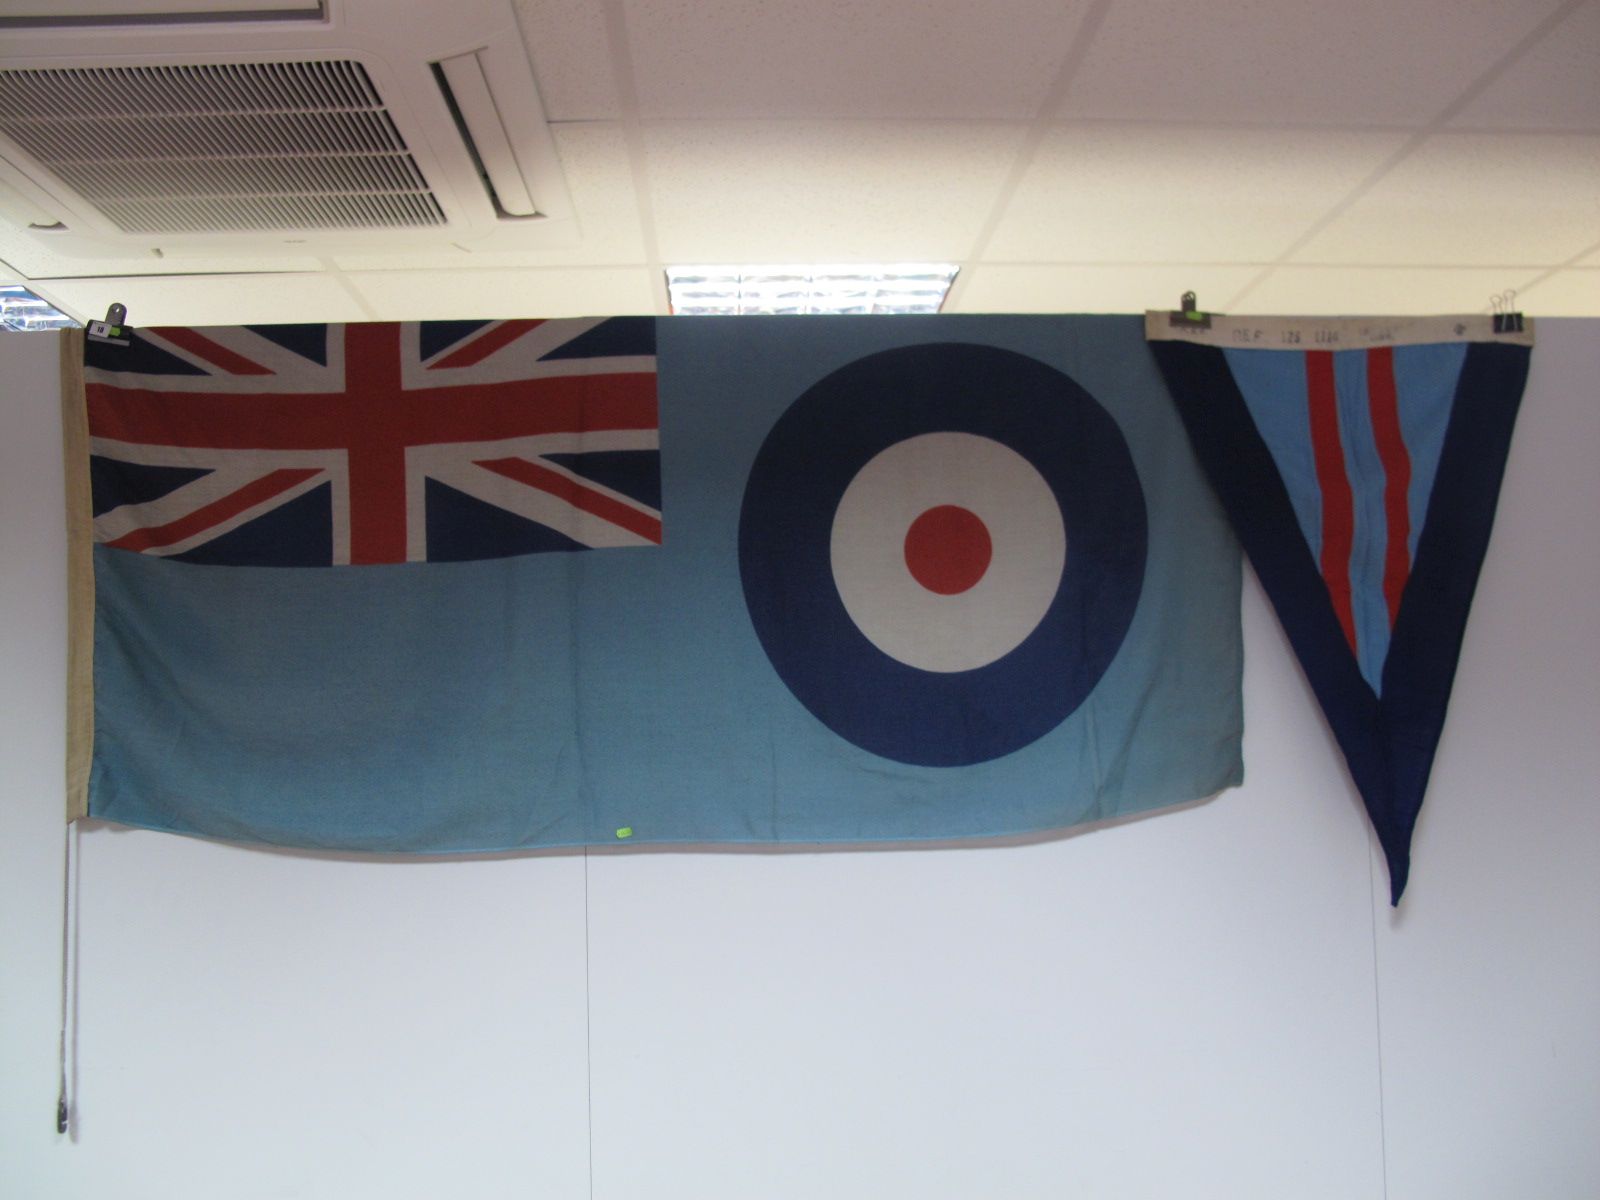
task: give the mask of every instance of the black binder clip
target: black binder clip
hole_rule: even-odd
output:
[[[1211,314],[1198,311],[1195,291],[1187,291],[1182,294],[1180,301],[1181,309],[1176,311],[1169,311],[1169,324],[1173,327],[1211,329]]]
[[[126,307],[119,303],[112,303],[108,308],[105,319],[101,321],[89,321],[86,331],[86,337],[90,340],[124,346],[130,345],[127,337],[128,329],[126,322]]]
[[[1524,320],[1522,312],[1514,311],[1515,290],[1508,290],[1503,293],[1491,296],[1491,306],[1493,310],[1493,332],[1498,333],[1524,333]]]

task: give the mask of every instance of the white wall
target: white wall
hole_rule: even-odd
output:
[[[1065,838],[1004,847],[824,853],[602,852],[402,864],[282,854],[99,826],[82,832],[75,1134],[53,1134],[60,897],[64,587],[53,338],[0,335],[0,1197],[18,1200],[411,1197],[883,1197],[1572,1198],[1600,1195],[1600,321],[1545,321],[1405,902],[1391,914],[1364,820],[1301,678],[1257,589],[1246,589],[1247,786],[1188,809]]]

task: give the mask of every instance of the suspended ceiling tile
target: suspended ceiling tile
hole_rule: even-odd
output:
[[[314,258],[303,255],[254,254],[191,256],[168,255],[163,257],[153,255],[92,257],[62,253],[51,248],[47,239],[0,222],[0,258],[27,277],[40,279],[114,275],[119,276],[193,274],[197,272],[241,273],[315,271],[322,265]]]
[[[1208,302],[1217,304],[1240,289],[1257,273],[1255,268],[1175,264],[1099,265],[981,265],[972,269],[959,294],[945,307],[948,312],[1129,313],[1155,308],[1176,308],[1184,291],[1194,290],[1203,306]]]
[[[1252,0],[1139,0],[1113,4],[1068,94],[1064,115],[1180,120],[1326,124],[1391,123],[1421,124],[1431,120],[1557,6],[1559,0],[1344,0],[1277,0],[1269,5]]]
[[[749,263],[960,260],[967,255],[993,203],[1022,138],[1022,127],[986,122],[840,122],[769,123],[694,122],[647,125],[644,131],[658,237],[664,260],[674,263]]]
[[[1412,315],[1489,312],[1489,297],[1516,285],[1531,274],[1526,268],[1515,270],[1492,268],[1300,267],[1279,266],[1237,304],[1236,311],[1257,314],[1320,315]]]
[[[625,136],[620,126],[601,124],[557,125],[553,131],[578,216],[582,240],[578,246],[551,251],[551,262],[606,264],[643,261],[646,254],[638,202]]]
[[[622,114],[605,23],[605,5],[587,0],[517,0],[517,16],[534,68],[535,77],[547,118],[554,121],[616,118]]]
[[[40,286],[79,317],[102,317],[110,303],[124,303],[130,324],[135,326],[358,321],[370,319],[355,299],[341,286],[336,277],[326,274],[245,274],[185,276],[45,280]]]
[[[1509,134],[1443,134],[1428,139],[1293,256],[1297,262],[1557,265],[1592,245],[1600,228],[1600,136]]]
[[[655,305],[652,274],[647,268],[569,268],[457,271],[380,271],[353,273],[346,277],[378,320],[428,320],[519,317],[532,318],[654,313]]]
[[[1557,271],[1536,283],[1519,290],[1514,304],[1523,311],[1536,316],[1600,317],[1600,267],[1583,267]]]
[[[1600,3],[1590,1],[1564,19],[1455,117],[1453,126],[1545,128],[1600,130]]]
[[[643,264],[646,253],[624,135],[620,127],[610,123],[556,124],[552,130],[579,221],[580,239],[572,245],[524,251],[461,250],[338,255],[334,260],[341,269],[480,269],[489,267]]]
[[[1093,124],[1057,127],[1041,145],[984,254],[987,261],[1265,262],[1279,255],[1321,215],[1401,144],[1401,134],[1299,133],[1259,130]]]
[[[1062,64],[1087,4],[1082,0],[997,0],[989,4],[920,2],[867,5],[856,0],[821,0],[808,4],[752,3],[748,0],[628,0],[626,13],[641,114],[647,118],[951,117],[955,118],[1032,117]]]

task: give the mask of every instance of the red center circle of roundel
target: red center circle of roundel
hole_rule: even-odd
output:
[[[904,557],[910,573],[924,588],[941,595],[954,595],[967,591],[981,580],[990,565],[993,549],[991,538],[983,521],[968,509],[954,505],[939,505],[925,511],[910,525],[904,540]]]

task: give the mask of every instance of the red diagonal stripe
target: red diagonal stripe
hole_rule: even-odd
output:
[[[1309,413],[1315,468],[1322,499],[1321,571],[1338,619],[1353,653],[1357,646],[1353,609],[1350,570],[1354,527],[1353,496],[1347,473],[1339,430],[1333,356],[1331,351],[1309,351],[1305,355]]]
[[[180,327],[159,327],[150,331],[171,343],[233,375],[271,375],[272,371],[213,341],[192,328]]]
[[[1368,396],[1376,447],[1385,472],[1386,549],[1383,587],[1391,628],[1396,618],[1409,572],[1409,521],[1408,498],[1411,475],[1411,464],[1399,422],[1392,347],[1384,346],[1367,351]]]
[[[172,545],[243,512],[274,497],[319,473],[321,468],[285,469],[272,471],[233,492],[165,525],[136,529],[109,543],[110,547],[138,551]]]
[[[662,542],[662,523],[659,519],[592,490],[549,468],[520,458],[510,457],[501,459],[476,461],[476,465],[555,496],[579,509],[626,529],[656,544]]]
[[[429,369],[462,367],[474,365],[519,337],[542,324],[542,320],[507,320],[484,332],[478,337],[448,354],[444,358],[429,364]]]

